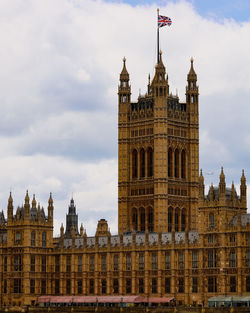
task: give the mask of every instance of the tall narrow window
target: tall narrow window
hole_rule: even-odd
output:
[[[82,294],[82,280],[78,280],[77,284],[78,288],[78,294]]]
[[[113,292],[114,294],[118,294],[119,292],[119,283],[118,279],[114,279],[113,282]]]
[[[153,150],[154,149],[150,148],[148,150],[148,177],[152,177],[153,175]]]
[[[152,278],[152,293],[157,293],[157,278]]]
[[[95,268],[94,255],[90,255],[89,260],[89,271],[94,271]]]
[[[60,280],[59,279],[55,279],[55,295],[61,294],[60,293]]]
[[[236,254],[234,250],[233,249],[230,253],[230,267],[236,267]]]
[[[102,294],[106,294],[106,288],[107,286],[106,279],[102,279],[101,283],[102,293]]]
[[[172,213],[173,215],[172,211],[173,211],[171,207],[168,209],[168,232],[171,232],[172,230]]]
[[[181,231],[185,231],[186,224],[186,220],[185,209],[182,209],[181,216]]]
[[[178,232],[179,228],[179,212],[177,208],[175,211],[175,231]]]
[[[90,279],[89,282],[89,292],[90,294],[94,294],[94,279]]]
[[[138,160],[137,150],[134,149],[132,153],[132,178],[137,178],[137,174]]]
[[[211,213],[209,215],[209,228],[212,229],[213,229],[215,225],[215,220],[214,215],[215,214]]]
[[[30,294],[34,294],[35,292],[35,281],[36,280],[32,279],[30,281]]]
[[[216,277],[211,276],[209,277],[208,278],[208,292],[217,292],[217,281]]]
[[[145,231],[145,210],[146,209],[142,208],[140,210],[140,219],[141,227],[141,231]]]
[[[139,293],[143,294],[144,292],[144,279],[143,278],[139,278]]]
[[[140,177],[143,178],[145,177],[145,150],[143,149],[141,149],[140,154]]]
[[[46,247],[46,232],[43,232],[42,235],[42,247]]]
[[[178,255],[178,268],[180,269],[184,269],[184,253],[183,252],[179,252]]]
[[[42,256],[42,272],[45,273],[46,273],[46,256]]]
[[[158,260],[157,255],[158,254],[154,253],[152,255],[152,270],[157,270],[158,266]]]
[[[192,250],[192,268],[198,268],[198,251],[194,250],[193,252]]]
[[[4,259],[4,271],[7,272],[7,256],[5,256]]]
[[[175,177],[178,178],[179,176],[179,151],[177,148],[175,151]]]
[[[153,232],[154,230],[154,217],[153,208],[150,207],[148,210],[148,228],[149,232]]]
[[[66,284],[66,294],[71,294],[71,280],[69,279],[67,279]]]
[[[193,293],[197,293],[198,291],[198,277],[193,277],[192,280],[192,291]]]
[[[171,259],[170,252],[166,252],[165,255],[165,269],[170,269],[171,267]]]
[[[35,255],[31,255],[30,258],[30,270],[31,272],[35,272]]]
[[[131,293],[131,279],[126,279],[126,293]]]
[[[182,150],[181,155],[181,178],[185,179],[186,177],[186,155],[185,150]]]
[[[119,268],[119,256],[120,255],[116,254],[115,253],[114,257],[113,261],[114,259],[114,265],[113,263],[114,267],[114,271],[117,271]]]
[[[216,265],[217,262],[216,261],[216,251],[214,250],[208,250],[208,266],[209,268],[216,267],[217,263]]]
[[[41,283],[41,294],[44,295],[46,294],[46,280],[42,280]]]
[[[126,270],[130,271],[131,269],[131,254],[127,254],[126,257]]]
[[[168,150],[168,176],[171,177],[173,176],[172,170],[173,168],[173,155],[172,150],[170,147]]]
[[[139,270],[144,270],[144,255],[145,254],[141,253],[139,255]]]
[[[35,231],[32,231],[31,234],[31,246],[35,246],[35,239],[36,241]]]
[[[170,277],[166,277],[165,280],[165,293],[170,293],[171,287],[171,278]]]
[[[107,268],[106,263],[106,255],[101,255],[101,269],[102,271],[106,271]]]
[[[183,277],[179,277],[178,282],[178,289],[179,293],[184,293],[184,278]]]
[[[71,257],[69,254],[66,258],[66,270],[68,273],[71,272]]]
[[[58,273],[60,272],[60,255],[56,255],[55,258],[55,272]]]
[[[137,210],[138,209],[134,208],[132,210],[132,218],[133,230],[137,231],[138,229],[138,219]]]
[[[82,272],[82,257],[80,254],[78,257],[78,272]]]
[[[230,279],[230,292],[236,292],[236,277],[235,276],[231,276]]]

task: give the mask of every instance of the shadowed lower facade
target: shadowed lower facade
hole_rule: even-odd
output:
[[[54,209],[52,195],[49,196],[47,216],[34,197],[31,201],[27,192],[25,198],[25,205],[14,210],[12,195],[8,198],[7,219],[2,212],[0,216],[0,305],[25,305],[36,304],[39,296],[44,295],[141,295],[145,297],[175,297],[177,304],[207,304],[208,298],[217,295],[250,295],[250,217],[247,213],[246,192],[246,179],[243,171],[241,176],[240,191],[238,195],[233,184],[227,188],[224,172],[222,167],[218,186],[211,186],[205,195],[204,177],[199,169],[199,93],[193,59],[187,76],[186,101],[180,102],[178,96],[170,93],[167,73],[160,54],[153,79],[149,78],[146,95],[140,96],[136,102],[132,102],[129,75],[124,58],[118,91],[118,154],[118,235],[111,235],[106,220],[99,219],[95,236],[88,237],[83,226],[78,229],[78,218],[73,198],[71,199],[66,221],[66,230],[62,224],[59,238],[53,238],[53,217]]]

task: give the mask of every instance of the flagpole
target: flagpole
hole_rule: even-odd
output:
[[[157,10],[157,65],[159,62],[159,28],[158,23],[159,11],[159,7]]]

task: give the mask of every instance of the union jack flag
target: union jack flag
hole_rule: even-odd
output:
[[[171,18],[165,16],[159,15],[158,16],[158,27],[162,27],[168,25],[166,26],[170,26],[172,23],[172,22]]]

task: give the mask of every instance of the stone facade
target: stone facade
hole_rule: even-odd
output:
[[[168,77],[160,54],[159,62],[156,66],[153,81],[149,78],[147,95],[139,97],[137,102],[131,102],[131,92],[125,58],[120,78],[120,83],[118,91],[119,113],[118,119],[119,127],[118,228],[118,235],[111,235],[107,221],[102,219],[98,223],[95,236],[88,237],[82,225],[78,231],[78,219],[73,199],[70,203],[65,232],[62,224],[59,238],[53,238],[53,202],[51,194],[48,203],[48,217],[33,196],[31,203],[27,192],[24,206],[14,212],[12,195],[9,196],[7,219],[0,213],[0,275],[1,305],[24,305],[35,304],[39,295],[117,295],[140,294],[144,296],[175,297],[178,304],[207,304],[207,299],[217,294],[228,295],[250,295],[250,217],[247,213],[246,194],[246,179],[243,171],[241,176],[240,195],[237,194],[233,184],[230,188],[226,187],[225,176],[222,168],[218,187],[211,186],[207,195],[205,195],[204,177],[199,170],[199,117],[197,76],[194,70],[192,59],[190,70],[187,76],[186,103],[179,102],[179,97],[169,92]]]

